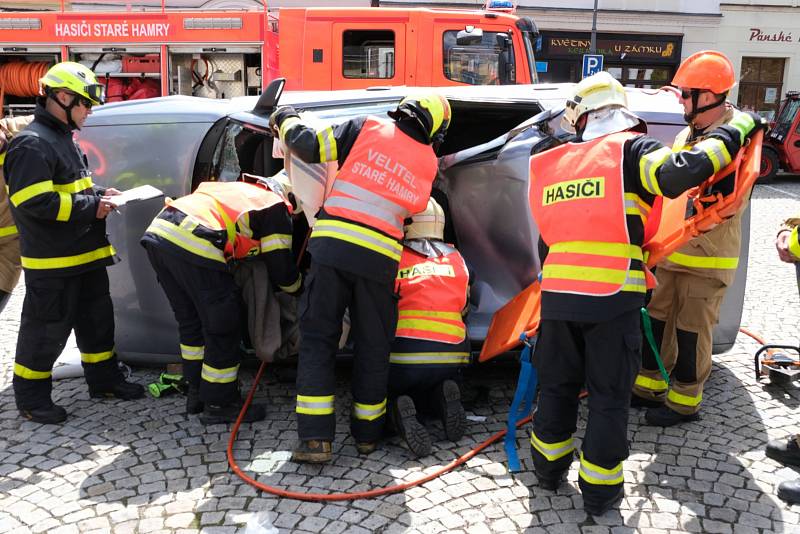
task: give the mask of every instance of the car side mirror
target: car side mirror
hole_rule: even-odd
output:
[[[285,78],[276,78],[270,82],[266,89],[260,97],[252,111],[255,115],[268,115],[272,113],[276,107],[281,96],[285,85]]]
[[[467,26],[465,29],[458,32],[456,38],[456,44],[460,46],[467,46],[479,44],[482,42],[483,36],[483,30],[480,28],[476,28],[473,26]]]

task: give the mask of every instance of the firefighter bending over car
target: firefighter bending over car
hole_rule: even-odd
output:
[[[299,442],[291,457],[298,462],[328,462],[331,458],[336,423],[334,409],[335,377],[335,358],[345,310],[349,308],[355,357],[352,381],[353,404],[351,430],[359,453],[368,454],[374,450],[383,430],[387,405],[387,383],[390,347],[397,321],[397,302],[394,285],[402,249],[404,219],[426,207],[437,171],[436,146],[442,141],[450,121],[450,105],[444,97],[431,93],[404,98],[390,116],[392,120],[365,115],[318,131],[304,124],[292,107],[281,107],[270,117],[283,143],[301,159],[309,163],[337,161],[340,168],[314,225],[308,248],[311,258],[308,289],[301,305],[301,343],[298,366],[296,408]]]
[[[52,368],[74,328],[90,396],[135,399],[143,396],[143,386],[125,381],[118,366],[114,346],[114,317],[106,267],[117,262],[116,252],[107,240],[105,219],[114,207],[113,198],[119,191],[95,187],[86,157],[73,140],[73,131],[82,127],[93,106],[104,103],[103,87],[89,68],[73,62],[61,62],[50,68],[41,80],[45,96],[38,99],[33,122],[12,140],[4,164],[12,212],[20,238],[21,265],[25,272],[26,292],[19,331],[14,368],[13,385],[17,407],[24,417],[39,423],[62,423],[67,417],[66,409],[52,402]]]
[[[710,231],[695,238],[658,264],[655,274],[658,282],[647,308],[651,318],[654,338],[666,372],[672,375],[669,387],[661,375],[656,358],[648,343],[644,344],[642,368],[634,384],[632,406],[649,407],[645,415],[647,424],[665,427],[698,419],[704,385],[710,375],[712,367],[712,334],[719,317],[721,303],[727,289],[734,281],[740,253],[741,237],[741,214],[747,206],[746,201],[739,212]],[[715,51],[701,51],[690,56],[682,62],[671,83],[680,90],[688,127],[679,133],[674,142],[673,150],[691,147],[707,139],[716,128],[731,122],[737,112],[725,99],[736,82],[733,66],[727,56]],[[732,173],[713,186],[713,191],[726,195],[732,192],[736,177]]]
[[[178,324],[183,371],[189,385],[186,406],[187,415],[199,413],[201,422],[211,424],[235,421],[243,405],[238,385],[238,373],[241,357],[239,348],[243,325],[241,293],[229,268],[231,263],[258,258],[266,262],[268,275],[278,290],[297,295],[302,289],[302,281],[292,254],[292,226],[288,182],[281,183],[275,178],[263,178],[255,182],[204,182],[191,194],[169,202],[149,226],[141,240],[160,283],[169,300]],[[264,405],[251,405],[243,421],[250,422],[262,420],[266,414]]]
[[[757,124],[749,114],[736,113],[731,121],[708,133],[708,138],[674,153],[657,140],[641,134],[643,123],[628,110],[624,87],[605,71],[582,80],[567,101],[563,127],[574,130],[578,139],[531,157],[531,208],[543,241],[541,325],[533,360],[539,374],[540,394],[531,437],[533,463],[540,487],[555,491],[572,462],[580,390],[585,383],[588,390],[588,418],[580,458],[579,484],[587,513],[601,515],[623,496],[623,460],[628,456],[627,425],[631,391],[641,360],[640,310],[644,304],[646,291],[655,281],[645,267],[642,249],[644,226],[656,196],[678,197],[684,190],[697,185],[731,162]],[[581,195],[567,193],[580,189]]]
[[[404,229],[405,237],[395,288],[399,297],[396,336],[391,348],[388,390],[391,421],[395,429],[406,442],[410,450],[417,456],[428,455],[431,449],[431,437],[416,415],[429,414],[441,419],[447,439],[454,442],[463,438],[466,420],[457,379],[460,368],[468,364],[470,359],[470,345],[462,315],[467,310],[469,289],[469,273],[463,257],[453,246],[444,243],[445,216],[441,206],[431,197],[426,210],[414,215]]]
[[[8,194],[3,172],[3,165],[10,140],[33,120],[33,115],[17,117],[9,117],[0,119],[0,313],[2,312],[11,295],[19,279],[21,271],[19,243],[19,236],[11,214]]]

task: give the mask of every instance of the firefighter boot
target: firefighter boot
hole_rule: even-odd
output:
[[[332,445],[330,441],[316,440],[309,440],[307,441],[300,441],[292,453],[291,460],[297,463],[326,463],[331,461],[332,457]]]
[[[773,459],[782,464],[787,465],[800,465],[800,435],[790,437],[784,441],[773,440],[768,443],[766,447],[766,456]]]
[[[187,387],[186,409],[187,415],[196,414],[203,412],[204,408],[204,404],[200,398],[199,387],[192,387],[191,385]]]
[[[224,405],[217,405],[204,403],[203,410],[199,417],[200,421],[206,425],[229,423],[235,422],[239,416],[244,403],[240,400]],[[264,406],[259,404],[251,404],[242,419],[242,423],[249,422],[256,422],[265,419],[266,415],[266,410]]]
[[[369,455],[377,449],[377,442],[360,442],[356,444],[356,448],[359,454],[365,455]]]
[[[397,398],[393,404],[391,416],[392,422],[399,435],[404,439],[409,449],[413,452],[416,457],[421,457],[430,454],[432,445],[430,436],[426,429],[418,420],[416,416],[416,409],[412,399],[406,395],[402,395]]]
[[[663,406],[663,401],[656,400],[652,399],[646,399],[632,392],[631,398],[631,402],[630,404],[631,408],[657,408]]]
[[[588,515],[599,516],[610,510],[619,501],[624,497],[624,486],[620,484],[617,492],[611,497],[605,501],[596,503],[592,502],[587,502],[584,498],[584,509]]]
[[[89,395],[93,398],[115,398],[123,400],[130,400],[142,398],[146,389],[140,384],[121,379],[114,384],[105,386],[89,386]]]
[[[459,441],[463,437],[466,426],[466,418],[464,409],[461,403],[460,389],[456,382],[452,380],[444,380],[436,389],[434,393],[434,406],[438,416],[441,418],[448,440],[455,442]]]
[[[777,495],[782,500],[790,504],[800,504],[800,479],[790,481],[783,481],[778,487]]]
[[[31,421],[42,424],[59,424],[63,422],[67,419],[67,411],[62,407],[51,402],[47,405],[32,409],[20,409],[19,412],[25,418]]]
[[[660,407],[648,409],[645,415],[645,419],[648,424],[654,426],[670,427],[680,423],[700,420],[700,413],[686,414],[681,414],[673,410],[666,406],[660,406]]]

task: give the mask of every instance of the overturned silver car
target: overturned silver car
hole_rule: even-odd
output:
[[[528,156],[560,143],[559,119],[569,84],[542,84],[533,86],[461,87],[440,89],[451,102],[453,117],[447,138],[441,149],[440,171],[432,193],[445,208],[447,216],[446,238],[460,249],[474,274],[467,325],[474,350],[479,350],[494,312],[535,279],[540,269],[536,249],[538,233],[528,207]],[[79,142],[87,154],[97,184],[125,189],[150,183],[172,198],[191,193],[203,180],[236,181],[245,173],[268,176],[280,171],[285,160],[274,156],[273,138],[267,133],[270,104],[257,97],[217,100],[176,96],[106,105],[94,112],[80,134]],[[139,243],[142,233],[164,204],[162,198],[125,205],[107,221],[110,238],[124,262],[109,269],[117,325],[116,348],[123,361],[161,363],[179,360],[177,327],[169,305]],[[384,115],[412,90],[408,88],[380,88],[373,90],[321,92],[286,92],[281,95],[279,104],[290,104],[324,123],[341,121],[363,114]],[[672,93],[631,89],[628,94],[631,110],[647,121],[650,134],[669,144],[683,126],[682,109]],[[740,324],[747,266],[749,209],[744,218],[743,244],[736,282],[727,294],[714,339],[716,353],[732,347]],[[296,246],[301,244],[306,231],[300,224],[295,235]],[[330,173],[330,168],[309,172]]]

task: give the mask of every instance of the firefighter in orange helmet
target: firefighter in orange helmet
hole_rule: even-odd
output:
[[[431,197],[425,210],[412,216],[404,231],[405,239],[395,286],[399,298],[398,309],[398,324],[390,355],[389,386],[390,418],[395,428],[416,456],[423,456],[430,453],[432,439],[416,414],[429,414],[441,419],[447,438],[454,442],[460,440],[464,433],[466,420],[457,381],[460,368],[468,364],[470,357],[470,345],[462,315],[468,306],[469,272],[462,256],[453,246],[444,243],[445,215],[440,205]]]
[[[292,255],[292,210],[288,195],[288,182],[272,178],[259,178],[256,182],[203,182],[192,194],[170,201],[148,227],[141,240],[177,320],[184,372],[189,384],[186,407],[187,414],[200,414],[200,422],[211,424],[235,421],[242,406],[237,377],[241,358],[239,348],[243,327],[241,293],[228,266],[237,261],[263,260],[266,264],[270,281],[277,290],[296,295],[302,290],[302,280]],[[264,405],[252,405],[246,415],[244,422],[261,421],[265,416]]]
[[[594,516],[606,512],[623,494],[623,461],[628,455],[627,426],[631,389],[641,362],[640,308],[644,305],[646,289],[655,282],[645,266],[642,250],[644,227],[656,196],[676,197],[691,186],[698,185],[731,161],[756,125],[752,117],[742,112],[698,143],[675,152],[655,139],[641,134],[641,121],[627,109],[627,97],[622,85],[605,71],[582,80],[567,101],[564,119],[565,127],[575,129],[577,140],[530,157],[530,204],[541,235],[542,276],[541,325],[533,360],[539,374],[540,392],[531,438],[533,465],[541,488],[555,490],[571,463],[575,448],[571,437],[576,428],[579,390],[586,384],[588,391],[588,416],[580,459],[579,483],[586,511]]]
[[[353,407],[350,428],[360,454],[368,454],[374,450],[383,430],[387,406],[388,357],[397,322],[397,303],[393,288],[402,249],[403,227],[406,217],[425,209],[438,168],[435,148],[443,139],[450,122],[450,106],[446,98],[435,93],[406,96],[390,114],[391,120],[374,116],[361,116],[318,131],[306,124],[292,107],[286,106],[274,111],[271,121],[284,144],[299,158],[310,163],[337,161],[339,168],[311,233],[308,249],[311,255],[308,290],[301,304],[301,343],[298,366],[296,408],[299,442],[292,455],[294,462],[330,462],[336,423],[334,410],[335,358],[345,309],[349,308],[355,356],[352,385]]]
[[[649,407],[644,417],[648,424],[664,427],[698,419],[704,384],[710,375],[712,366],[712,331],[719,318],[720,307],[726,290],[734,281],[740,255],[741,233],[741,212],[746,208],[746,202],[739,213],[708,232],[695,238],[661,262],[655,271],[658,282],[647,308],[652,318],[653,334],[666,370],[672,376],[669,388],[660,373],[655,357],[648,343],[644,345],[642,368],[636,379],[631,405]],[[688,126],[678,134],[673,145],[674,150],[693,147],[707,139],[717,127],[731,122],[739,113],[725,100],[736,81],[733,65],[725,55],[716,51],[701,51],[686,58],[679,67],[671,83],[679,89]],[[727,195],[733,190],[735,175],[731,174],[715,185],[715,190]]]

